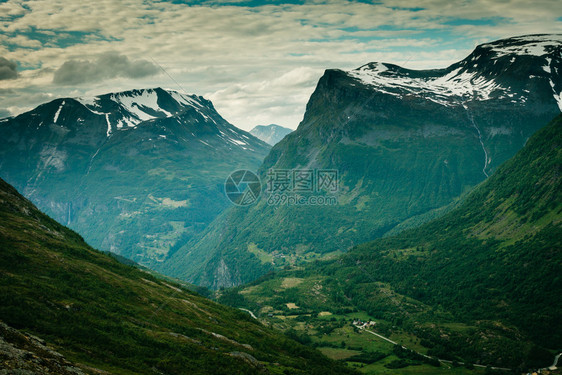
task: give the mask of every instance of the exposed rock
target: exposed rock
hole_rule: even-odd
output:
[[[75,375],[84,374],[84,372],[66,359],[59,353],[46,346],[46,342],[39,338],[29,334],[23,334],[0,321],[0,358],[1,364],[0,375],[16,374],[21,375],[41,375],[48,374]]]
[[[269,373],[264,367],[256,358],[251,355],[247,353],[243,352],[234,351],[229,354],[230,356],[240,358],[244,360],[247,363],[251,365],[256,368],[259,368],[265,370],[264,372]]]

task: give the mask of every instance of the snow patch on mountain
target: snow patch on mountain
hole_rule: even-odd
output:
[[[551,34],[547,35],[530,35],[510,38],[508,44],[504,41],[499,41],[481,45],[482,48],[492,51],[497,58],[509,55],[516,55],[520,56],[524,55],[535,56],[543,56],[551,52],[557,46],[562,46],[562,34]]]
[[[348,72],[350,76],[357,79],[366,85],[374,87],[378,91],[402,98],[404,94],[412,94],[425,97],[440,104],[451,105],[450,97],[471,97],[478,100],[488,100],[493,92],[499,90],[506,94],[509,89],[502,87],[492,80],[488,80],[474,72],[470,72],[462,67],[456,69],[443,76],[413,77],[408,74],[396,69],[389,69],[389,65],[382,63],[372,63]]]
[[[182,105],[187,106],[191,106],[196,108],[200,108],[203,107],[201,103],[195,100],[191,97],[189,95],[185,95],[180,93],[176,91],[168,91],[169,93],[176,102]]]
[[[107,136],[108,138],[111,134],[112,130],[111,128],[111,124],[109,120],[109,114],[105,114],[105,117],[107,125]]]
[[[169,110],[162,107],[159,103],[160,98],[159,96],[165,90],[151,89],[142,89],[123,92],[103,96],[89,97],[80,97],[75,99],[91,112],[97,115],[104,116],[108,125],[107,136],[109,137],[115,129],[123,129],[136,128],[140,123],[158,118],[169,118],[177,115],[178,111],[175,109],[173,113]],[[183,94],[176,91],[165,91],[180,108],[194,108],[205,121],[216,123],[215,119],[203,111],[208,107],[198,96]],[[107,99],[115,103],[121,110],[117,113],[114,106],[107,106]],[[111,115],[114,124],[109,123],[109,115]],[[165,100],[170,100],[170,98],[165,98]]]
[[[557,92],[554,82],[551,80],[549,80],[549,82],[553,92],[553,96],[556,101],[559,108],[562,113],[562,92]]]
[[[232,143],[239,145],[248,145],[245,142],[233,139],[228,140]]]
[[[86,107],[91,110],[90,106],[91,107],[99,107],[98,101],[98,97],[90,96],[86,97],[80,97],[76,98],[76,100]],[[93,111],[92,111],[92,112],[96,113]]]
[[[54,116],[54,119],[53,121],[56,125],[59,116],[62,109],[65,104],[65,101],[62,101],[62,102]]]
[[[243,148],[243,149],[247,149],[247,148],[243,146],[249,146],[249,145],[246,141],[237,139],[234,139],[221,130],[219,130],[220,137],[224,139],[226,141],[237,146],[239,146]]]
[[[156,118],[155,116],[149,114],[143,110],[143,108],[150,109],[155,112],[163,113],[165,117],[170,117],[173,115],[158,105],[158,94],[153,90],[142,90],[140,94],[134,95],[128,95],[128,93],[115,94],[111,96],[111,99],[122,106],[136,117],[142,122]]]
[[[510,65],[515,63],[517,59],[532,59],[533,64],[539,63],[544,75],[530,75],[528,79],[542,79],[546,76],[558,75],[558,69],[562,56],[562,33],[552,35],[534,35],[511,38],[481,45],[469,56],[464,60],[446,69],[419,71],[405,69],[395,65],[382,63],[371,63],[347,72],[349,76],[379,92],[402,98],[407,95],[421,96],[427,99],[446,106],[457,105],[467,100],[484,100],[510,98],[512,102],[525,102],[527,98],[523,93],[512,92],[511,84],[501,78]],[[485,66],[497,66],[498,62],[505,65],[502,70],[492,73]],[[553,86],[554,97],[562,108],[560,101],[560,94]],[[484,66],[483,70],[478,66]]]

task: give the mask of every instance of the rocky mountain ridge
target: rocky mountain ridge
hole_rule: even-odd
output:
[[[222,191],[224,180],[233,170],[258,167],[270,146],[230,124],[217,113],[211,102],[202,97],[156,88],[113,93],[91,98],[74,98],[57,99],[18,116],[0,121],[0,133],[5,141],[0,147],[0,175],[19,189],[30,199],[60,222],[81,232],[92,245],[123,255],[145,264],[161,262],[175,246],[198,232],[229,204]]]

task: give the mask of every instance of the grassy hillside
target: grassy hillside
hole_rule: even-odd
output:
[[[530,139],[524,149],[504,165],[487,181],[474,191],[460,208],[429,224],[395,237],[359,246],[349,257],[343,259],[344,265],[363,264],[367,271],[382,281],[391,283],[399,291],[433,305],[440,305],[466,319],[501,319],[520,327],[527,335],[549,346],[562,346],[562,302],[557,296],[562,288],[562,239],[560,235],[562,223],[562,116],[558,118]],[[331,266],[338,273],[341,267]]]
[[[4,181],[0,179],[0,320],[13,328],[39,336],[57,351],[88,373],[141,374],[256,374],[260,373],[283,374],[340,374],[351,373],[345,367],[329,360],[317,351],[299,344],[277,332],[263,326],[245,312],[220,305],[133,267],[122,264],[112,257],[89,247],[80,236],[41,213]]]
[[[473,191],[460,206],[442,217],[418,228],[359,246],[335,261],[319,263],[270,276],[243,288],[225,293],[220,298],[223,302],[252,309],[271,324],[280,328],[297,330],[297,338],[322,346],[326,338],[322,335],[326,329],[339,342],[343,330],[352,328],[350,319],[360,316],[377,322],[375,330],[401,344],[425,354],[452,361],[526,369],[550,365],[555,352],[562,349],[562,303],[558,295],[562,289],[562,240],[561,234],[562,212],[562,115],[529,139],[525,147],[513,158],[498,168],[497,172]],[[340,345],[347,353],[337,355],[352,355],[349,345]],[[374,349],[363,345],[361,351],[372,354]],[[387,347],[382,353],[392,356],[392,347]]]

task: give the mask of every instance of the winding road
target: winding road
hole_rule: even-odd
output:
[[[397,343],[379,334],[362,327],[363,326],[353,324],[358,328],[376,336],[382,339],[395,345],[400,345]],[[429,356],[411,349],[404,347],[406,346],[400,346],[405,349],[410,350],[424,357],[429,358],[433,358]],[[494,370],[510,371],[512,370],[508,368],[494,367],[489,367]],[[445,360],[439,358],[435,358],[440,362],[452,365],[453,361]],[[556,366],[559,358],[562,354],[561,352],[555,359],[553,366]],[[471,364],[475,367],[486,368],[487,366],[476,364]],[[456,362],[460,365],[464,366],[466,364],[463,362]],[[552,369],[552,367],[549,368]]]
[[[562,355],[562,353],[559,353],[559,354],[555,356],[553,364],[549,367],[544,369],[552,370],[556,370],[559,360]]]
[[[238,309],[246,312],[250,314],[252,318],[253,318],[257,320],[258,319],[253,312],[247,309],[244,308],[240,308]]]
[[[367,329],[362,326],[354,324],[355,327],[366,332],[376,336],[381,339],[386,341],[394,345],[400,345],[403,349],[411,350],[416,353],[424,357],[429,358],[433,358],[427,355],[405,347],[390,339],[377,333]],[[562,353],[555,356],[553,364],[549,367],[543,369],[556,370],[559,360],[562,355]],[[243,308],[238,309],[248,313],[253,318],[257,320],[258,319],[255,314],[251,311],[247,309]],[[513,369],[498,367],[490,367],[491,369],[496,370],[506,371],[510,371]],[[441,363],[448,364],[452,364],[453,361],[436,358]],[[489,367],[484,365],[476,364],[471,364],[475,367],[484,368]],[[464,366],[467,363],[461,362],[456,362],[460,365]]]

